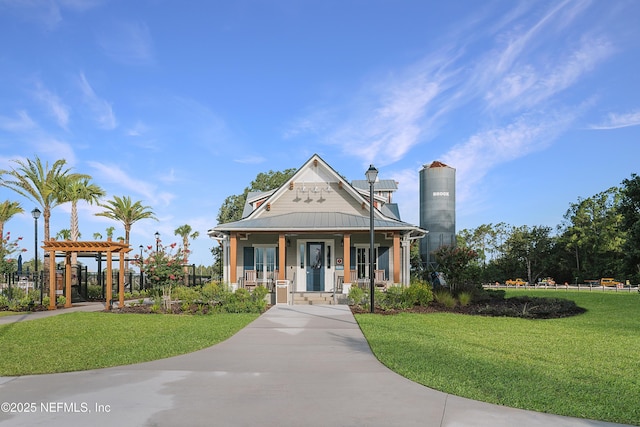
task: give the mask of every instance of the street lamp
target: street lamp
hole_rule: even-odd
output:
[[[37,260],[38,254],[38,228],[37,223],[39,218],[42,212],[36,207],[31,212],[32,216],[34,219],[34,267],[35,273],[34,286],[38,284],[38,258]],[[43,295],[43,288],[44,287],[40,286],[40,295],[41,297],[40,302],[42,305]]]
[[[141,292],[144,288],[144,282],[143,263],[143,245],[139,245],[140,253],[140,290]]]
[[[372,164],[365,173],[370,189],[370,246],[369,267],[370,289],[370,312],[374,314],[374,290],[375,286],[374,281],[374,185],[377,179],[378,171]]]
[[[159,242],[160,234],[157,230],[154,235],[156,240],[156,253],[159,252]]]

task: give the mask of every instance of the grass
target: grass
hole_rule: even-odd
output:
[[[640,425],[640,294],[625,294],[528,290],[508,292],[507,296],[524,295],[560,297],[571,299],[588,310],[585,314],[569,318],[548,320],[534,320],[484,317],[442,313],[434,314],[401,314],[396,316],[356,315],[357,320],[376,356],[391,369],[412,380],[432,388],[459,396],[507,406],[576,417]]]
[[[202,349],[227,339],[256,318],[258,314],[219,314],[202,316],[118,314],[75,312],[32,321],[0,325],[0,346],[2,353],[0,360],[0,376],[12,376],[73,371],[102,368],[136,363],[165,358]]]
[[[9,311],[0,311],[0,317],[9,316],[13,315],[24,314],[24,313]]]

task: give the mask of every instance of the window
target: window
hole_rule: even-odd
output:
[[[273,272],[277,269],[277,265],[276,256],[277,252],[276,247],[254,247],[255,261],[255,268],[257,275],[257,279],[273,278],[274,276]]]
[[[369,246],[364,247],[356,247],[356,264],[357,278],[361,279],[369,277]],[[377,267],[377,255],[374,255],[374,271]],[[374,247],[374,254],[377,254],[378,249]]]

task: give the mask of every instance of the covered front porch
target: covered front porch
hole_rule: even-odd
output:
[[[352,284],[369,283],[369,265],[373,261],[376,286],[384,287],[390,284],[409,284],[409,270],[402,268],[402,257],[409,258],[409,239],[398,231],[375,233],[374,255],[370,254],[369,233],[363,230],[362,232],[349,233],[233,232],[217,236],[223,248],[223,280],[235,287],[251,290],[256,286],[263,285],[272,291],[278,281],[287,281],[292,292],[304,293],[313,292],[341,292]]]

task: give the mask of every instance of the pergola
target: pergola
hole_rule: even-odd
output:
[[[113,254],[118,254],[119,262],[119,282],[118,286],[119,304],[121,308],[124,304],[124,270],[125,254],[132,250],[129,245],[122,242],[114,242],[109,239],[105,241],[57,241],[53,239],[45,241],[43,248],[49,255],[55,266],[55,261],[56,253],[64,253],[65,257],[65,293],[67,297],[65,304],[65,308],[71,307],[71,285],[72,281],[71,262],[71,257],[72,253],[76,253],[80,256],[95,255],[106,253],[107,268],[106,287],[106,297],[105,308],[110,311],[111,305],[113,280],[112,271]],[[56,268],[50,268],[49,273],[49,291],[50,297],[49,310],[56,310]]]

